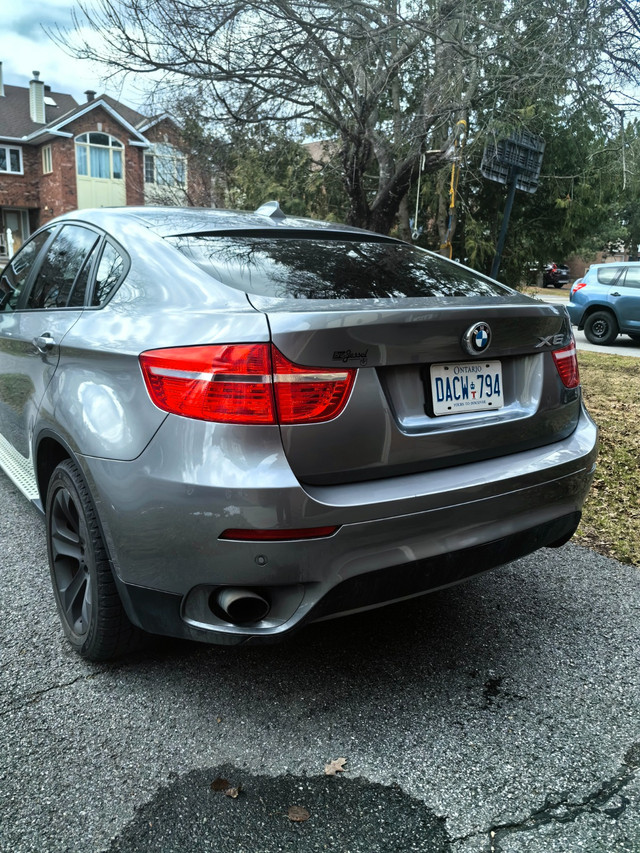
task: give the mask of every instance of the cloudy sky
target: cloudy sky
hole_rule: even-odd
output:
[[[39,70],[41,80],[55,91],[71,94],[80,103],[85,101],[84,90],[91,89],[100,94],[107,93],[133,107],[139,106],[144,99],[131,80],[126,86],[106,80],[107,69],[69,56],[47,35],[46,30],[71,25],[71,4],[62,0],[48,0],[39,4],[3,3],[2,24],[0,31],[0,60],[3,64],[3,78],[5,84],[27,86],[34,70]]]

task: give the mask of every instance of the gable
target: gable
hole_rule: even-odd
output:
[[[59,121],[40,130],[44,133],[58,133],[66,135],[75,135],[74,125],[80,120],[97,111],[98,117],[101,112],[120,125],[129,137],[129,144],[146,146],[147,142],[144,136],[123,115],[125,109],[131,118],[141,115],[127,108],[122,109],[124,105],[101,96],[79,107]],[[112,103],[118,104],[119,109],[115,108]]]

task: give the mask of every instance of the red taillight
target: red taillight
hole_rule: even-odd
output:
[[[154,403],[162,410],[187,417],[219,422],[247,424],[287,424],[320,422],[335,418],[346,405],[355,377],[355,369],[330,370],[325,368],[315,369],[293,364],[269,343],[182,347],[148,351],[140,355],[140,361],[147,388]]]
[[[580,289],[586,286],[586,282],[584,281],[579,280],[575,282],[574,283],[571,288],[571,294],[573,294],[579,290]]]
[[[163,410],[187,417],[229,423],[275,423],[275,417],[269,348],[267,344],[234,345],[184,347],[149,351],[140,355],[140,361],[149,393],[154,403]]]
[[[315,370],[290,363],[274,346],[273,351],[274,383],[275,395],[279,422],[283,424],[308,423],[327,421],[337,416],[343,409],[349,397],[355,376],[355,369],[331,370],[323,369]]]
[[[579,371],[575,341],[572,339],[572,343],[561,349],[553,351],[552,355],[557,369],[564,386],[568,388],[576,388],[580,383]]]
[[[314,528],[280,529],[267,529],[263,530],[253,529],[226,529],[218,538],[226,540],[249,541],[289,541],[314,538],[324,538],[332,535],[338,530],[338,526],[326,526]]]

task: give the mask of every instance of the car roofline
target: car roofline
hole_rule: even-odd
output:
[[[176,236],[190,234],[247,232],[257,230],[272,233],[284,231],[323,233],[366,236],[377,239],[395,240],[385,235],[344,224],[293,216],[284,216],[277,219],[257,212],[209,208],[156,207],[150,206],[90,208],[63,214],[52,221],[84,220],[99,226],[107,220],[134,221],[161,237]]]

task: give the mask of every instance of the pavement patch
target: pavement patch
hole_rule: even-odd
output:
[[[448,853],[452,850],[442,819],[437,817],[420,801],[407,795],[398,785],[383,785],[361,778],[351,779],[343,777],[261,776],[227,765],[206,770],[196,770],[170,780],[169,784],[160,788],[153,800],[139,807],[134,818],[112,842],[108,853],[131,853],[142,850],[146,853],[182,853],[195,850],[222,853],[263,853],[331,851],[342,853],[426,853]],[[237,798],[226,796],[222,790],[212,790],[211,783],[223,778],[242,790]],[[303,821],[289,819],[288,812],[293,805],[309,811],[309,818]]]

